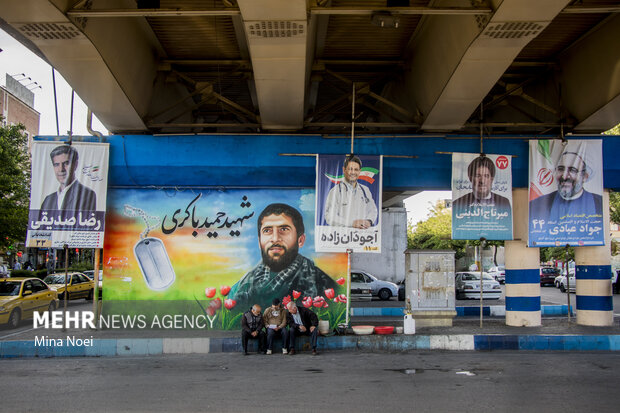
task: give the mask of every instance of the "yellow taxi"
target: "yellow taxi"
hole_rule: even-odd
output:
[[[83,298],[87,300],[92,300],[94,289],[94,281],[92,280],[82,273],[78,272],[67,273],[67,288],[68,292],[67,299],[69,300]],[[64,300],[65,286],[65,273],[56,273],[47,276],[44,280],[51,288],[57,291],[59,300]]]
[[[19,277],[13,278],[0,278],[0,324],[8,324],[9,327],[16,328],[22,319],[29,319],[33,317],[34,311],[52,311],[58,307],[58,301],[57,292],[51,288],[44,282],[37,278]]]

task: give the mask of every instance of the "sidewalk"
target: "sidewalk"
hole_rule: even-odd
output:
[[[542,319],[542,325],[537,327],[506,327],[504,317],[484,317],[482,328],[478,317],[456,317],[452,327],[430,327],[418,328],[413,336],[404,334],[357,336],[348,331],[346,335],[331,335],[319,338],[319,351],[350,350],[385,352],[420,350],[547,350],[588,351],[620,351],[620,321],[616,318],[612,326],[594,327],[577,325],[573,317],[569,323],[566,317],[546,317]],[[4,328],[0,333],[0,358],[23,357],[108,356],[235,352],[241,352],[241,343],[238,331],[200,330],[117,329],[113,330],[70,329],[66,331],[46,329],[28,330],[12,333]],[[352,325],[386,325],[403,326],[403,316],[354,316],[351,321]],[[298,347],[303,350],[308,348],[307,337],[300,337]],[[275,349],[279,352],[280,344],[276,343]]]

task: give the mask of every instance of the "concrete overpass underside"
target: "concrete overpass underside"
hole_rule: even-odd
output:
[[[620,2],[604,0],[391,0],[369,1],[339,0],[136,0],[5,0],[0,11],[1,26],[52,64],[64,76],[111,133],[135,134],[249,132],[318,134],[347,133],[351,130],[352,98],[354,88],[356,133],[383,134],[402,133],[477,133],[494,134],[531,134],[596,133],[609,129],[620,122]]]
[[[111,133],[124,135],[225,134],[282,134],[288,136],[329,136],[351,134],[354,105],[355,135],[375,138],[416,135],[428,138],[467,134],[502,137],[600,133],[620,123],[620,2],[605,0],[394,0],[365,1],[345,0],[79,0],[5,0],[0,11],[0,26],[52,64],[61,73]],[[386,202],[397,202],[402,189],[386,190]]]

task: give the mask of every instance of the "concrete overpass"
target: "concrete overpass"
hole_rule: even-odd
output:
[[[344,0],[217,0],[213,1],[121,0],[5,0],[0,11],[0,26],[52,64],[70,83],[110,132],[117,134],[201,133],[271,133],[320,134],[346,133],[351,130],[352,95],[355,88],[355,133],[386,134],[482,133],[491,135],[583,133],[598,133],[620,123],[620,2],[604,0],[398,0],[366,1]]]

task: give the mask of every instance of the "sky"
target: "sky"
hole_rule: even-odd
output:
[[[0,84],[5,85],[5,72],[18,79],[31,77],[31,80],[24,80],[20,82],[25,85],[36,81],[41,88],[32,89],[35,95],[35,108],[40,114],[40,124],[39,135],[56,135],[57,131],[54,104],[54,95],[51,66],[34,54],[5,32],[0,30]],[[405,200],[408,220],[414,223],[427,218],[431,207],[437,200],[451,198],[451,191],[425,191]],[[67,135],[70,125],[71,88],[59,72],[55,72],[58,107],[58,115],[60,135]],[[90,135],[86,128],[86,118],[87,108],[76,92],[74,102],[73,135]],[[92,128],[106,135],[108,131],[94,115]],[[35,88],[37,84],[32,84],[28,88]],[[17,76],[23,72],[24,76]]]
[[[407,219],[414,224],[427,218],[433,205],[439,200],[448,199],[452,198],[452,191],[424,191],[408,198],[404,202],[407,213]]]
[[[40,122],[39,135],[57,135],[56,120],[54,105],[54,93],[51,66],[34,54],[12,37],[0,29],[0,76],[0,84],[5,85],[6,73],[13,76],[25,86],[32,83],[28,88],[34,92],[34,109],[40,113]],[[66,135],[70,128],[71,98],[71,88],[59,72],[55,72],[56,92],[58,104],[58,118],[60,135]],[[74,102],[73,135],[90,135],[86,128],[86,120],[87,108],[76,92]],[[92,128],[106,135],[109,134],[107,130],[93,114]],[[38,85],[42,88],[31,89]],[[17,76],[23,72],[24,76]]]

